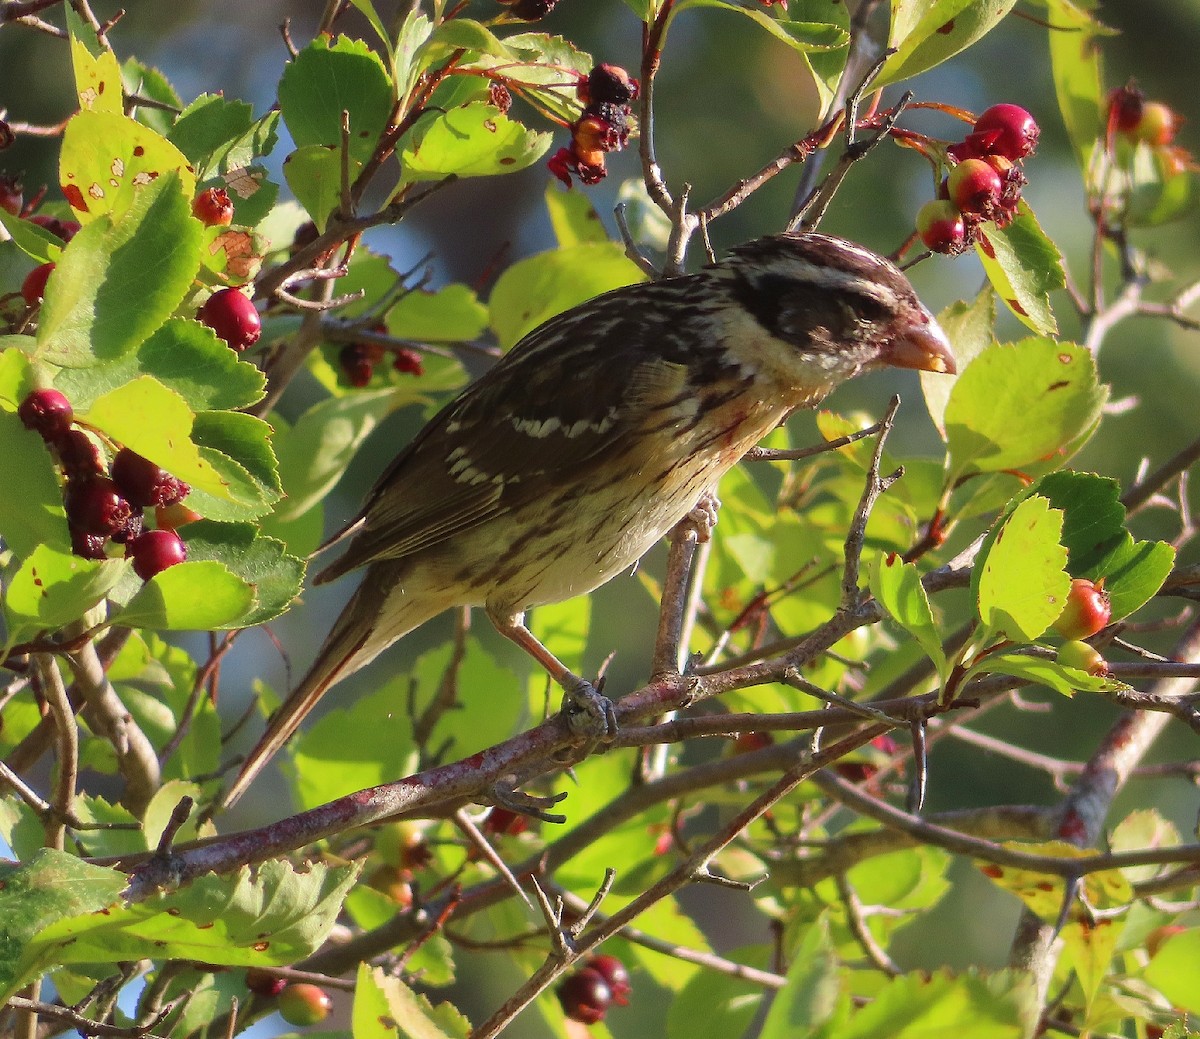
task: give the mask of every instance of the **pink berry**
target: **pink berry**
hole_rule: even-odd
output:
[[[174,531],[164,530],[150,530],[142,533],[127,545],[127,555],[132,557],[134,572],[145,581],[172,566],[185,561],[187,557],[186,545]]]
[[[557,988],[557,995],[567,1018],[586,1024],[595,1024],[603,1019],[613,1000],[613,993],[604,977],[599,971],[585,967],[564,980]]]
[[[48,278],[56,266],[52,261],[38,266],[28,273],[22,284],[21,291],[22,296],[27,305],[32,307],[40,303],[44,296]]]
[[[55,441],[67,433],[73,423],[73,410],[68,400],[61,392],[51,389],[35,390],[27,396],[18,407],[18,415],[25,426],[38,433],[47,441]]]
[[[1036,146],[1040,132],[1038,125],[1030,113],[1017,105],[1003,103],[992,106],[983,113],[976,122],[973,129],[974,134],[996,133],[996,137],[988,151],[1015,161],[1032,153]]]
[[[248,989],[255,994],[271,998],[276,996],[288,985],[285,980],[265,970],[257,968],[249,968],[246,973],[246,984]]]
[[[252,301],[240,290],[233,288],[223,288],[212,294],[199,310],[197,316],[199,320],[210,328],[235,351],[241,352],[256,342],[261,334],[261,319]]]
[[[102,476],[68,482],[64,504],[69,522],[84,532],[108,537],[121,530],[129,522],[133,511],[128,501],[121,496],[112,480]]]
[[[327,1016],[332,1006],[332,1001],[328,994],[317,985],[303,983],[294,983],[286,986],[277,996],[277,1005],[280,1015],[287,1023],[298,1026],[306,1026],[318,1023]]]
[[[122,448],[112,462],[112,477],[124,496],[134,504],[140,507],[164,506],[180,501],[189,491],[188,486],[151,461],[127,448]]]
[[[207,226],[227,226],[231,224],[234,216],[234,204],[226,191],[220,188],[210,187],[200,192],[193,201],[193,214]]]
[[[1073,579],[1064,610],[1053,625],[1055,631],[1065,639],[1073,641],[1088,638],[1103,629],[1111,620],[1111,605],[1107,593],[1092,581],[1085,579]]]
[[[989,217],[998,203],[1003,189],[1003,182],[999,173],[984,159],[967,159],[956,166],[950,173],[947,186],[949,198],[960,211]]]
[[[932,200],[924,205],[918,212],[916,219],[916,229],[923,243],[934,252],[951,254],[959,252],[963,249],[966,239],[966,228],[962,214],[954,204],[947,200]]]

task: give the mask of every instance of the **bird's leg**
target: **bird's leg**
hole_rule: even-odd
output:
[[[497,631],[526,651],[564,690],[563,711],[571,731],[582,738],[593,739],[610,738],[616,734],[618,728],[615,709],[611,701],[605,697],[589,682],[573,673],[547,649],[525,625],[523,614],[503,616],[488,612]]]
[[[704,543],[711,540],[712,532],[717,523],[721,503],[716,495],[715,490],[710,488],[702,492],[692,510],[680,522],[689,524],[695,529],[697,543]]]

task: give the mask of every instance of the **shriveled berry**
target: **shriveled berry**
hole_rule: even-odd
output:
[[[207,226],[227,226],[231,224],[234,216],[234,204],[227,192],[223,188],[210,187],[200,192],[193,201],[192,213]]]
[[[54,440],[54,446],[64,472],[69,479],[86,479],[99,475],[103,472],[103,464],[98,446],[83,430],[71,428]]]
[[[70,241],[81,228],[80,222],[69,219],[65,220],[44,214],[36,214],[29,218],[34,223],[66,242]]]
[[[133,511],[128,501],[122,497],[113,481],[106,477],[99,476],[89,479],[68,482],[64,503],[69,522],[83,531],[108,537],[120,530],[128,523]]]
[[[20,176],[4,174],[0,176],[0,207],[13,215],[19,215],[22,209],[24,201],[23,194],[23,186]]]
[[[597,971],[605,980],[610,988],[613,1002],[622,1006],[628,1005],[628,996],[632,989],[628,972],[622,961],[615,956],[607,954],[598,954],[590,957],[585,961],[585,967]]]
[[[995,133],[995,139],[988,148],[988,152],[1001,155],[1015,161],[1031,154],[1035,149],[1040,133],[1040,128],[1030,113],[1017,105],[1003,103],[992,106],[981,115],[974,125],[973,132],[977,134]]]
[[[603,1019],[613,1000],[613,993],[604,977],[599,971],[589,968],[583,968],[563,981],[557,988],[556,992],[565,1015],[571,1019],[586,1024],[595,1024]]]
[[[108,558],[105,550],[106,538],[102,535],[89,533],[74,526],[69,527],[73,554],[87,559],[102,560]]]
[[[223,288],[212,294],[197,312],[198,319],[210,328],[235,351],[241,352],[256,342],[261,334],[261,319],[252,301],[242,292],[235,288]]]
[[[950,173],[947,186],[949,198],[960,211],[989,217],[999,203],[1004,184],[1000,175],[987,161],[980,159],[968,159],[958,164]]]
[[[286,1023],[298,1026],[307,1026],[315,1024],[326,1018],[332,1006],[332,1000],[324,990],[316,985],[305,983],[293,983],[287,985],[277,996],[277,1005],[280,1015]]]
[[[73,420],[73,409],[66,397],[59,391],[51,389],[34,390],[21,403],[18,408],[18,416],[26,427],[39,433],[45,441],[55,441],[64,435],[71,427]]]
[[[246,973],[246,984],[248,989],[255,994],[270,998],[277,996],[288,985],[285,980],[265,970],[258,968],[249,968]]]
[[[129,545],[143,533],[145,527],[143,514],[140,509],[135,509],[126,523],[111,535],[111,540],[117,544]]]
[[[147,530],[127,545],[126,555],[132,558],[134,571],[142,580],[147,580],[172,566],[185,561],[187,557],[186,545],[174,531],[166,530]]]
[[[1055,631],[1065,639],[1076,640],[1088,638],[1103,629],[1111,620],[1111,605],[1107,593],[1091,580],[1079,578],[1072,581],[1063,611],[1053,625]]]
[[[1068,641],[1061,644],[1056,655],[1057,662],[1065,666],[1081,670],[1092,676],[1102,676],[1108,674],[1108,664],[1097,649],[1088,643],[1081,641]]]
[[[174,530],[201,519],[201,515],[190,508],[182,502],[175,502],[169,505],[155,507],[155,526],[160,529]]]
[[[47,262],[36,267],[27,274],[21,286],[21,294],[27,305],[32,307],[40,303],[44,296],[48,278],[55,268],[55,263]]]
[[[406,374],[411,374],[418,377],[424,374],[422,355],[417,351],[407,348],[398,348],[394,354],[393,367],[395,371]]]
[[[947,200],[932,200],[924,205],[918,212],[916,219],[916,229],[923,243],[934,252],[951,254],[959,252],[963,249],[966,239],[966,227],[962,214],[954,204]]]
[[[637,79],[631,77],[625,69],[616,65],[605,63],[592,69],[588,77],[586,85],[587,101],[596,102],[609,102],[620,105],[626,105],[637,98],[639,93],[639,84]]]
[[[122,448],[112,462],[111,475],[121,492],[130,502],[140,507],[165,506],[181,500],[189,491],[188,485],[177,479],[164,469],[148,459],[127,448]]]

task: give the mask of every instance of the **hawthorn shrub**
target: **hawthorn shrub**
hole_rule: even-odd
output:
[[[589,54],[552,28],[555,0],[416,0],[387,21],[371,0],[327,3],[318,33],[280,43],[277,101],[261,111],[217,91],[185,99],[83,0],[15,0],[0,7],[0,32],[54,35],[78,104],[53,128],[0,112],[0,145],[35,136],[57,151],[56,185],[0,176],[0,249],[12,283],[0,286],[0,578],[3,594],[0,834],[13,857],[0,867],[0,979],[8,1034],[231,1036],[277,1010],[295,1026],[335,1017],[355,1038],[513,1035],[854,1036],[1182,1035],[1199,1007],[1196,844],[1146,799],[1113,800],[1147,774],[1188,786],[1195,763],[1143,764],[1170,727],[1195,740],[1194,680],[1200,660],[1194,527],[1186,480],[1200,443],[1180,441],[1125,481],[1077,462],[1086,444],[1098,459],[1120,413],[1164,406],[1102,382],[1096,359],[1118,325],[1136,316],[1194,334],[1198,269],[1169,270],[1153,257],[1159,231],[1193,211],[1197,179],[1172,102],[1105,79],[1101,14],[1067,0],[1038,4],[1056,100],[998,96],[983,113],[909,91],[912,79],[1010,27],[1012,0],[864,0],[626,0],[608,14],[642,24],[640,55]],[[622,728],[609,748],[576,744],[548,709],[546,681],[459,620],[444,646],[388,655],[365,694],[342,697],[291,740],[282,763],[291,803],[259,797],[260,827],[236,831],[221,804],[246,728],[256,730],[282,694],[254,675],[254,716],[229,717],[220,664],[237,637],[298,609],[308,558],[339,521],[324,505],[368,434],[392,411],[436,407],[540,322],[607,289],[695,268],[713,227],[779,176],[795,184],[794,205],[760,233],[814,229],[856,165],[928,170],[928,205],[904,216],[910,235],[864,243],[909,265],[981,264],[985,283],[938,315],[957,355],[958,377],[924,376],[903,407],[928,413],[939,447],[919,456],[890,446],[899,398],[870,416],[826,411],[781,428],[722,481],[720,525],[703,545],[685,524],[629,583],[661,616],[638,687],[613,689]],[[705,25],[714,8],[749,21],[802,68],[822,111],[802,135],[705,204],[655,155],[655,80],[681,24]],[[506,257],[477,284],[437,283],[437,259],[406,272],[370,246],[372,228],[400,223],[471,179],[533,168],[543,171],[555,247],[519,258],[481,241],[480,254]],[[964,967],[956,948],[934,949],[916,970],[903,947],[954,889],[954,862],[1021,912],[1015,931],[991,933],[992,962]],[[1038,176],[1037,137],[1052,121],[1074,151],[1094,247],[1074,271],[1041,227],[1024,191]],[[1046,804],[979,804],[928,761],[935,743],[989,756],[996,771],[1047,776],[1059,793]],[[588,598],[536,610],[532,627],[571,666],[605,653]],[[983,730],[1005,714],[1069,734],[1086,717],[1098,733],[1079,762]],[[609,236],[588,192],[626,147],[641,158]],[[731,948],[722,925],[734,911],[743,946]]]

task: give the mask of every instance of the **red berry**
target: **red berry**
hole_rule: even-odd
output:
[[[18,415],[25,426],[38,433],[47,441],[55,441],[67,433],[73,423],[73,410],[68,400],[61,392],[51,389],[34,390],[21,403],[18,408]]]
[[[973,132],[977,134],[996,133],[995,141],[988,147],[989,152],[1015,161],[1032,153],[1036,146],[1040,132],[1038,125],[1030,113],[1021,107],[1012,104],[1002,103],[991,107],[984,112],[975,123]]]
[[[952,202],[945,200],[932,200],[924,205],[918,212],[916,219],[916,229],[922,241],[930,250],[940,253],[956,253],[962,250],[966,241],[966,227],[961,213]]]
[[[956,166],[950,173],[947,186],[949,198],[960,211],[990,217],[998,203],[1003,189],[1003,182],[1000,175],[987,161],[980,159],[967,159]]]
[[[769,732],[751,731],[742,731],[735,737],[733,754],[744,754],[760,750],[772,745],[774,741]]]
[[[22,296],[28,306],[35,306],[43,299],[48,279],[56,266],[52,261],[38,266],[28,273],[22,284],[21,291]]]
[[[182,500],[189,490],[188,486],[151,461],[127,448],[122,448],[112,462],[111,475],[123,495],[131,502],[140,507],[166,506]]]
[[[483,828],[484,832],[495,835],[516,835],[526,831],[528,827],[528,818],[523,815],[499,806],[493,806],[483,821]]]
[[[1111,605],[1107,593],[1099,586],[1087,579],[1073,579],[1063,611],[1053,625],[1055,631],[1066,640],[1078,640],[1088,638],[1103,629],[1111,620]]]
[[[32,222],[40,226],[65,242],[69,242],[81,228],[80,222],[73,220],[64,220],[44,214],[37,214],[29,218]]]
[[[423,362],[422,355],[417,351],[406,348],[399,348],[395,352],[393,367],[397,372],[411,374],[418,377],[423,375]]]
[[[332,1006],[332,1001],[328,994],[317,985],[302,983],[289,984],[278,994],[277,1005],[280,1015],[286,1023],[298,1026],[306,1026],[318,1023],[326,1018]]]
[[[613,1000],[613,993],[604,977],[599,971],[586,967],[567,978],[557,987],[557,994],[565,1015],[572,1020],[592,1025],[602,1020]]]
[[[231,224],[234,216],[234,203],[223,188],[210,187],[200,192],[194,200],[192,208],[193,214],[207,226],[227,226]]]
[[[173,530],[150,530],[142,533],[127,545],[127,556],[132,558],[134,572],[144,580],[148,580],[157,574],[172,566],[185,561],[187,557],[186,545]]]
[[[1182,121],[1176,112],[1162,102],[1146,102],[1139,121],[1132,132],[1135,139],[1157,147],[1171,144],[1179,130]]]
[[[605,979],[612,993],[612,1001],[622,1006],[628,1005],[628,996],[632,989],[627,969],[619,958],[606,954],[599,954],[588,958],[585,962],[585,967],[597,971]]]
[[[1081,670],[1092,676],[1103,676],[1108,674],[1108,667],[1107,663],[1099,651],[1089,644],[1081,641],[1068,641],[1061,644],[1057,652],[1056,658],[1057,662],[1065,666]]]
[[[129,545],[143,534],[144,528],[144,518],[141,509],[135,509],[125,524],[111,535],[111,540],[117,544]]]
[[[242,292],[235,288],[223,288],[212,294],[199,310],[197,316],[199,320],[210,328],[235,351],[241,352],[256,342],[261,334],[261,319],[252,301]]]
[[[102,535],[89,533],[74,526],[69,526],[73,554],[87,559],[100,560],[108,558],[105,550],[106,538]]]
[[[23,194],[23,185],[19,176],[5,174],[0,176],[0,207],[13,215],[20,215],[24,203]]]
[[[94,441],[81,429],[69,429],[55,439],[54,445],[61,466],[68,479],[85,480],[103,473],[103,465],[99,449]]]
[[[258,968],[249,968],[246,973],[246,987],[255,994],[270,998],[277,996],[288,985],[285,980],[265,970]]]
[[[1115,88],[1108,93],[1109,119],[1110,128],[1131,134],[1141,121],[1145,102],[1145,93],[1131,83],[1123,87]]]
[[[173,530],[201,519],[201,515],[181,502],[176,502],[169,505],[155,507],[155,525],[158,529]]]
[[[84,532],[108,537],[124,528],[132,516],[132,509],[129,502],[121,496],[114,482],[103,475],[89,479],[68,482],[64,504],[69,522]]]
[[[339,364],[350,385],[358,388],[365,387],[371,381],[375,365],[382,357],[383,349],[374,344],[364,343],[350,343],[343,347],[339,353]]]

